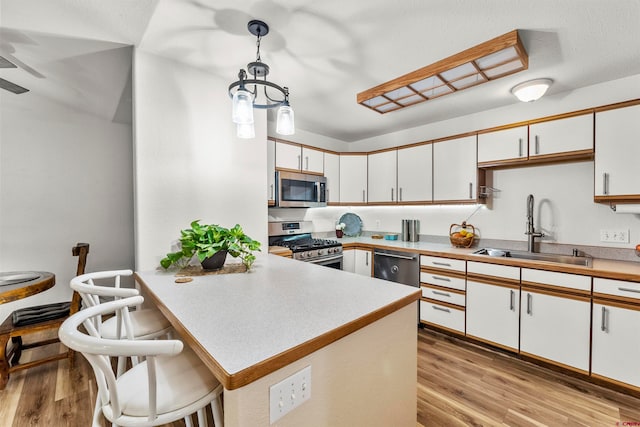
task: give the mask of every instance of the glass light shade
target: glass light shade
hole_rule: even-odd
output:
[[[251,124],[254,122],[253,113],[253,95],[248,91],[240,89],[234,93],[232,101],[232,119],[235,124]]]
[[[531,102],[536,100],[542,97],[550,86],[553,80],[549,79],[538,79],[529,81],[519,84],[512,88],[511,92],[522,102]]]
[[[283,135],[292,135],[295,133],[294,112],[292,108],[287,105],[282,105],[278,110],[277,114],[277,118],[276,133]]]
[[[236,125],[237,129],[237,136],[238,138],[247,139],[251,139],[255,137],[255,130],[254,125],[255,124],[252,123],[248,124],[238,124]]]

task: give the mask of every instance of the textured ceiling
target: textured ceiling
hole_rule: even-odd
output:
[[[544,0],[536,2],[517,0],[435,0],[429,1],[345,0],[244,0],[142,0],[1,0],[1,24],[5,34],[23,34],[55,37],[65,43],[49,44],[49,49],[79,48],[80,38],[86,49],[92,43],[113,43],[112,47],[134,44],[145,50],[202,68],[230,82],[235,80],[239,69],[255,59],[255,38],[246,31],[249,19],[262,19],[270,25],[271,31],[262,41],[262,58],[271,68],[270,80],[289,87],[298,128],[349,142],[488,109],[517,103],[508,89],[522,81],[543,77],[556,81],[548,93],[559,93],[605,81],[640,73],[640,0],[618,0],[614,2],[595,0]],[[396,112],[381,115],[356,104],[357,93],[486,41],[517,28],[529,55],[529,70]],[[16,56],[25,45],[13,43]],[[42,52],[43,56],[56,56],[55,52]]]

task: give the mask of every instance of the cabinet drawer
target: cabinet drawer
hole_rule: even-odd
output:
[[[424,301],[420,301],[420,317],[422,321],[439,325],[446,328],[458,331],[464,334],[465,330],[465,313],[463,309],[458,310],[450,307],[429,302]]]
[[[429,272],[424,272],[424,271],[420,273],[420,279],[421,283],[436,285],[450,288],[465,291],[465,279],[461,278],[448,276],[441,274],[436,274]]]
[[[422,292],[422,297],[428,298],[461,306],[465,306],[465,295],[431,287],[427,286],[421,286]]]
[[[520,279],[520,267],[508,266],[471,261],[467,261],[467,274],[476,274],[486,276],[499,277],[519,281]]]
[[[530,282],[580,290],[591,292],[591,277],[565,273],[529,269],[523,268],[521,272],[522,276],[522,282]]]
[[[593,292],[595,293],[606,294],[636,299],[640,300],[640,283],[600,278],[593,278]]]
[[[466,268],[465,267],[465,261],[463,260],[452,259],[440,257],[422,255],[420,261],[422,266],[449,270],[456,271],[464,273]]]

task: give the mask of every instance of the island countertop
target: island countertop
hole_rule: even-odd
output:
[[[155,271],[137,272],[136,277],[145,295],[151,299],[171,322],[181,336],[196,352],[228,390],[241,387],[315,351],[419,299],[421,291],[417,288],[272,255],[260,254],[251,271],[246,273],[194,276],[193,281],[186,283],[175,283],[175,272]]]

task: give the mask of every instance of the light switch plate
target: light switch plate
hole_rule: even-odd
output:
[[[600,229],[600,241],[602,242],[625,243],[629,243],[629,229]]]
[[[311,395],[311,366],[308,366],[303,369],[274,385],[270,386],[270,423],[272,424],[289,412],[297,407],[304,402],[310,399]]]

